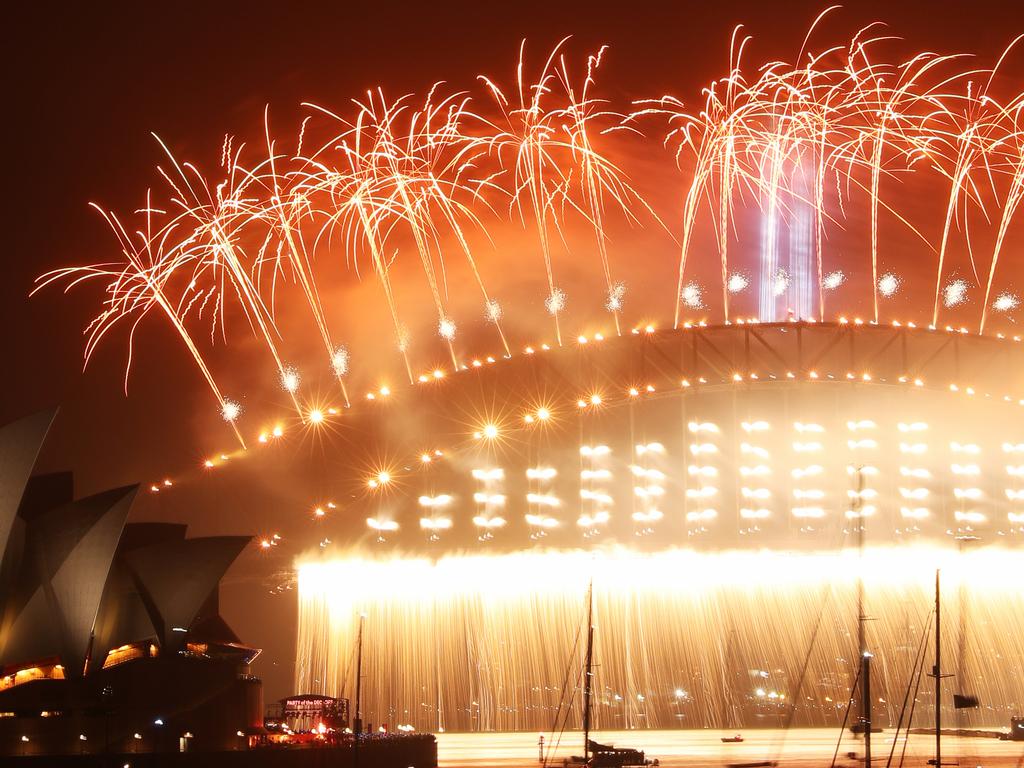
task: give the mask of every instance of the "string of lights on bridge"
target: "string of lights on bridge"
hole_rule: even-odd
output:
[[[607,389],[585,391],[566,409],[582,414],[651,397],[670,395],[701,387],[781,381],[841,381],[907,385],[917,388],[938,389],[971,397],[979,395],[975,387],[956,382],[936,386],[919,376],[901,375],[894,380],[874,376],[870,371],[826,372],[814,369],[762,375],[755,371],[735,372],[716,381],[705,376],[680,378],[678,387],[658,390],[653,384],[630,384],[614,395]],[[296,426],[304,430],[319,429],[355,405],[316,405],[304,409],[304,416],[283,418],[256,433],[257,446],[270,446],[283,440]],[[368,404],[386,402],[407,389],[444,382],[459,374],[494,365],[515,358],[511,353],[473,358],[454,371],[439,366],[416,376],[416,384],[395,388],[385,384],[366,392],[364,398]],[[551,422],[555,417],[554,405],[524,409],[520,424],[484,422],[468,436],[470,442],[495,440]],[[647,502],[642,510],[632,514],[638,535],[649,535],[664,513]],[[252,450],[239,448],[211,455],[202,462],[203,471],[215,471],[249,454]],[[503,517],[486,511],[472,518],[483,542],[493,538],[493,532],[507,523]],[[581,515],[577,522],[587,539],[611,518],[607,509],[598,509]],[[420,519],[420,527],[434,539],[454,526],[450,518],[434,514]],[[371,492],[385,490],[395,478],[394,469],[380,468],[366,477],[365,488]],[[965,335],[972,333],[966,327],[919,326],[912,321],[892,320],[890,327]],[[533,539],[562,524],[549,514],[528,514],[527,523],[534,530]],[[394,520],[369,517],[366,524],[382,540],[400,527]],[[395,461],[395,466],[418,463],[425,466],[447,455],[440,448],[422,452],[406,462]],[[435,512],[455,499],[444,493],[437,497],[419,496],[420,507]],[[170,475],[149,485],[150,493],[166,493],[190,474],[184,472],[179,480]],[[817,519],[825,516],[823,508],[798,504],[790,510],[796,518]],[[756,521],[770,516],[764,507],[741,508],[739,517],[754,524],[750,532],[756,531]],[[522,355],[529,356],[569,349],[569,344],[560,347],[544,343],[524,346]],[[604,333],[576,336],[576,348],[597,348],[606,340]],[[556,498],[549,494],[531,493],[527,500],[531,507],[554,507]],[[339,507],[331,501],[313,505],[312,519],[322,520]],[[687,513],[687,523],[706,523],[718,514],[712,509]],[[258,546],[266,551],[278,546],[284,539],[276,532],[258,538]],[[630,330],[632,336],[649,337],[664,333],[653,324],[642,324]],[[582,489],[582,501],[610,501],[610,495],[587,487]],[[683,322],[675,333],[712,328],[705,320]],[[838,326],[878,326],[874,321],[839,316]],[[900,510],[906,520],[920,519],[926,516],[923,507],[905,507]],[[984,522],[980,512],[958,513],[957,521],[966,524]],[[986,338],[1020,344],[1021,336],[998,333]],[[1007,490],[1009,501],[1024,501],[1024,488]],[[736,318],[727,325],[761,325],[757,318]],[[1008,521],[1024,528],[1024,513],[1009,512]],[[1024,406],[1024,398],[1006,394],[1001,397],[1002,402]],[[651,496],[649,487],[636,486],[635,493],[646,500]],[[793,320],[789,324],[818,325],[813,319]],[[477,492],[475,502],[500,495]],[[661,472],[631,465],[632,472]],[[756,471],[757,467],[742,466],[740,472]],[[955,489],[969,495],[978,489]],[[332,543],[330,539],[320,540],[321,548]],[[982,398],[993,399],[992,393],[980,393]],[[593,480],[594,474],[580,480]],[[449,453],[462,449],[456,446]]]

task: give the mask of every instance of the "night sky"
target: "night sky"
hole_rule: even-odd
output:
[[[48,269],[117,256],[103,222],[86,204],[93,200],[120,211],[138,205],[161,157],[150,132],[157,132],[183,156],[214,162],[225,131],[259,140],[265,104],[273,119],[289,129],[299,121],[302,100],[340,107],[349,99],[381,84],[392,94],[423,90],[439,79],[470,87],[476,73],[511,74],[522,38],[539,54],[567,34],[575,36],[569,48],[581,56],[606,43],[611,46],[604,81],[607,92],[624,100],[673,93],[688,97],[726,69],[729,35],[742,22],[755,37],[756,61],[795,55],[808,25],[824,4],[803,2],[489,3],[247,3],[20,4],[5,17],[6,120],[5,275],[1,283],[5,362],[0,424],[41,408],[60,405],[61,412],[42,457],[40,469],[74,468],[80,495],[198,465],[205,454],[230,440],[223,431],[212,439],[208,395],[180,347],[159,323],[148,323],[139,341],[140,364],[134,369],[127,399],[123,393],[124,346],[121,338],[105,345],[84,374],[80,330],[92,314],[96,294],[85,290],[63,299],[56,290],[28,299],[34,278]],[[1024,10],[1013,2],[862,2],[837,13],[826,27],[839,39],[871,20],[886,20],[911,49],[979,53],[987,65],[1024,26]],[[222,612],[243,639],[266,650],[255,670],[266,679],[268,700],[290,693],[295,625],[294,592],[270,595],[288,561],[245,553],[224,583]],[[165,499],[141,499],[134,518],[189,522],[192,534],[268,533],[292,496],[286,492],[241,493],[240,478],[197,486]],[[1021,77],[1023,56],[1018,54],[1003,73],[1005,78]],[[321,460],[333,447],[319,442],[307,449]]]

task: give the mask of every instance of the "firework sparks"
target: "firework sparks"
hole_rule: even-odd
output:
[[[879,278],[878,285],[878,291],[881,296],[886,298],[890,298],[896,294],[899,290],[902,282],[898,276],[890,272],[885,274]]]
[[[846,274],[841,270],[834,270],[825,276],[822,282],[822,284],[825,289],[830,291],[838,288],[846,281]]]
[[[454,321],[447,317],[443,317],[439,320],[438,327],[438,335],[445,340],[450,342],[455,338],[457,327]]]
[[[340,378],[345,376],[349,373],[350,359],[350,354],[347,346],[341,345],[336,348],[331,358],[331,362],[332,368],[336,376]]]
[[[776,297],[781,297],[786,293],[790,285],[790,275],[786,270],[780,268],[776,273],[773,279],[772,285],[773,295]]]
[[[294,394],[298,391],[301,379],[299,371],[294,366],[286,366],[280,372],[280,382],[283,390],[290,394]]]
[[[623,282],[616,282],[608,291],[605,307],[609,312],[617,313],[623,308],[626,286]]]
[[[487,321],[496,324],[502,319],[503,311],[501,304],[495,299],[488,299],[484,305],[484,316]]]
[[[995,311],[1002,312],[1010,312],[1017,309],[1020,304],[1020,300],[1017,295],[1010,293],[1002,293],[993,302],[992,307]]]
[[[749,279],[744,273],[735,272],[729,276],[727,283],[727,291],[734,294],[741,293],[749,287]]]
[[[545,308],[550,315],[557,316],[565,310],[567,299],[567,295],[561,288],[555,287],[544,301]]]
[[[225,400],[221,409],[221,416],[226,422],[233,423],[239,418],[242,412],[242,408],[240,404],[232,400]]]
[[[278,327],[278,316],[300,305],[325,349],[344,396],[350,361],[334,341],[326,318],[337,316],[317,285],[339,275],[314,270],[329,249],[357,273],[368,262],[380,287],[409,380],[413,382],[410,335],[401,320],[405,310],[392,281],[407,260],[416,261],[457,370],[446,260],[453,251],[465,258],[488,322],[494,325],[507,356],[511,347],[500,324],[506,310],[491,295],[471,245],[473,231],[489,237],[485,224],[503,211],[537,236],[543,266],[532,274],[545,285],[544,306],[561,345],[566,292],[555,284],[557,238],[572,251],[580,220],[596,250],[606,298],[618,333],[625,292],[609,253],[611,214],[633,226],[662,222],[629,184],[629,173],[609,153],[612,133],[643,143],[650,134],[637,121],[659,120],[659,139],[674,150],[682,181],[677,279],[672,287],[676,328],[683,309],[705,308],[704,289],[687,280],[687,260],[709,236],[716,246],[722,293],[721,320],[730,321],[730,297],[747,289],[753,280],[731,266],[739,236],[734,210],[752,200],[760,210],[766,298],[786,296],[793,317],[810,316],[808,278],[817,286],[818,317],[824,320],[826,294],[861,276],[825,264],[824,244],[832,228],[870,237],[870,286],[877,322],[880,298],[894,297],[901,285],[894,273],[879,275],[879,217],[889,217],[936,253],[934,314],[967,302],[968,281],[948,278],[947,256],[965,250],[983,295],[979,331],[984,332],[987,311],[1010,313],[1018,303],[996,283],[997,269],[1024,193],[1024,136],[1019,95],[999,99],[977,82],[991,82],[1003,58],[990,70],[965,70],[954,55],[920,54],[904,59],[879,58],[879,39],[863,31],[794,60],[753,67],[744,62],[745,37],[734,35],[726,74],[703,89],[703,104],[690,112],[674,96],[640,102],[628,116],[598,91],[597,75],[605,55],[603,48],[574,70],[563,41],[531,72],[521,48],[513,90],[481,77],[477,90],[457,91],[438,83],[424,94],[388,99],[381,90],[371,92],[344,114],[307,104],[316,114],[302,120],[297,151],[282,150],[265,113],[260,155],[251,160],[230,136],[224,138],[218,179],[175,157],[162,142],[161,188],[150,194],[130,225],[99,208],[113,233],[118,255],[108,262],[53,271],[37,279],[37,289],[56,282],[71,287],[96,279],[105,285],[103,304],[86,329],[86,362],[114,326],[136,327],[150,312],[168,323],[186,346],[222,411],[228,408],[195,324],[227,340],[234,316],[260,343],[300,416],[298,371],[282,362],[295,343],[292,318]],[[942,213],[923,214],[903,202],[903,178],[917,176],[942,193]],[[987,274],[979,274],[973,255],[991,230],[993,247]],[[779,269],[781,249],[797,241],[802,262]],[[295,285],[299,302],[285,300],[282,284]]]
[[[943,303],[946,308],[950,308],[958,306],[965,302],[967,298],[969,286],[965,280],[958,278],[948,284],[943,288],[942,295]]]
[[[694,283],[690,283],[684,286],[680,297],[683,304],[692,309],[699,309],[703,307],[703,290],[700,285]]]
[[[411,343],[411,334],[407,327],[403,326],[399,326],[396,330],[396,342],[398,350],[403,353],[407,352]]]

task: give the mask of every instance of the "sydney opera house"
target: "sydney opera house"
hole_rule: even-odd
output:
[[[261,683],[246,672],[259,651],[240,642],[218,613],[218,583],[248,541],[248,536],[187,538],[185,524],[126,523],[137,487],[118,488],[76,500],[70,472],[32,476],[33,464],[55,414],[37,413],[0,429],[0,756],[104,754],[238,750],[262,725]]]

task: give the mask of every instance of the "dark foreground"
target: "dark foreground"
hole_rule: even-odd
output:
[[[354,751],[348,747],[292,747],[288,748],[271,748],[208,753],[194,753],[99,755],[74,755],[64,756],[44,755],[7,758],[12,768],[138,768],[352,768],[356,765]],[[437,768],[437,747],[434,738],[428,734],[370,741],[360,747],[359,768]]]

